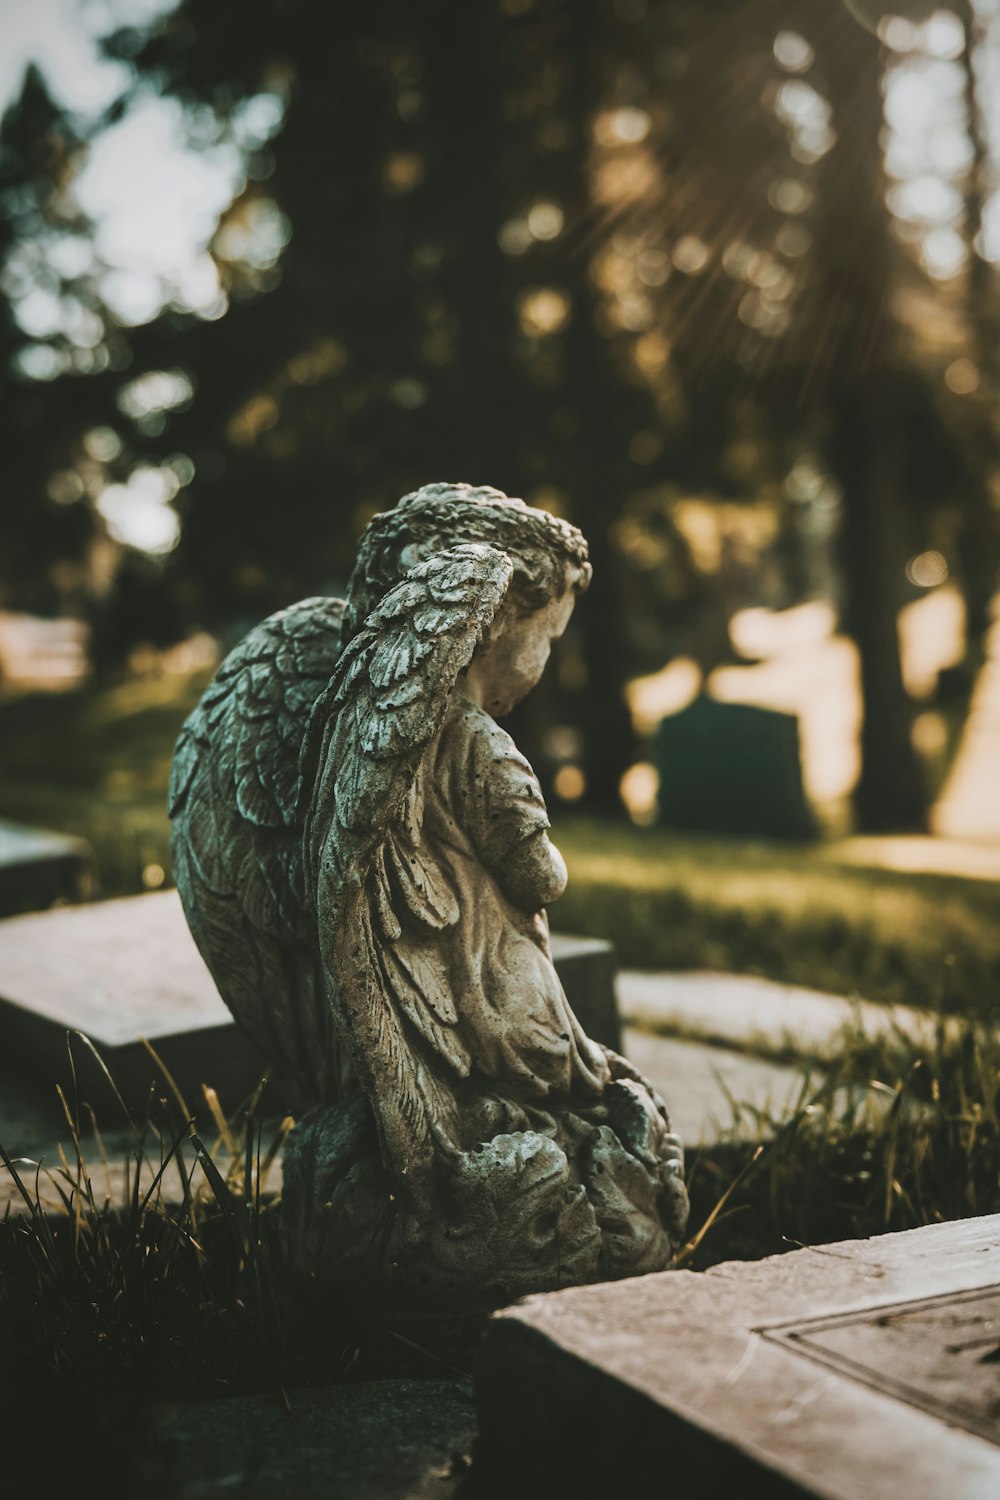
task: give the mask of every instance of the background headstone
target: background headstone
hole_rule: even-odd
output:
[[[660,778],[659,814],[662,824],[689,831],[768,838],[805,839],[815,834],[815,822],[804,790],[801,766],[798,719],[791,715],[744,704],[720,702],[702,694],[680,712],[663,719],[656,734],[654,757]]]
[[[79,901],[88,899],[94,892],[96,877],[94,858],[89,845],[83,839],[0,819],[0,917],[45,908],[58,901]]]

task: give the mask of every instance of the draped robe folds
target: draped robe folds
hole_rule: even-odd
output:
[[[423,774],[422,856],[456,896],[457,920],[432,936],[405,926],[395,945],[397,962],[418,982],[434,952],[434,967],[447,983],[455,1014],[455,1043],[445,1061],[462,1057],[461,1073],[489,1078],[491,1091],[531,1103],[556,1097],[583,1106],[594,1103],[611,1077],[603,1050],[587,1038],[570,1007],[550,957],[547,921],[539,898],[533,910],[521,909],[504,890],[504,866],[521,842],[548,831],[550,825],[538,780],[508,734],[479,706],[457,693]]]

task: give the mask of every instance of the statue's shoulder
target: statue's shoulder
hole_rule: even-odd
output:
[[[527,764],[509,733],[482,707],[460,693],[455,693],[452,698],[442,729],[439,744],[439,753],[464,765],[471,765],[481,770],[493,763],[501,764],[514,758]]]
[[[443,726],[438,749],[436,784],[450,806],[450,813],[465,827],[487,862],[503,856],[513,845],[533,832],[547,830],[550,825],[541,789],[529,762],[517,747],[512,737],[484,708],[460,695],[455,696]]]

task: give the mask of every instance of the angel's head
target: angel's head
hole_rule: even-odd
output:
[[[416,565],[448,547],[478,541],[503,550],[512,560],[514,572],[503,615],[531,616],[548,610],[557,600],[568,601],[566,620],[572,610],[572,600],[588,586],[592,573],[586,541],[580,531],[563,520],[490,487],[475,487],[464,484],[430,484],[404,497],[393,509],[375,516],[363,534],[350,584],[346,631],[350,638],[382,597]]]
[[[465,677],[464,690],[493,715],[505,715],[537,684],[548,660],[552,644],[565,630],[578,594],[588,586],[592,572],[583,535],[571,524],[491,488],[456,484],[431,484],[403,498],[393,510],[375,517],[363,535],[349,591],[347,634],[353,634],[384,593],[418,564],[438,552],[461,543],[483,542],[508,554],[514,569],[509,590]]]

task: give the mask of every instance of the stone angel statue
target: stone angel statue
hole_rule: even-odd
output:
[[[259,625],[222,665],[178,740],[171,790],[175,871],[191,930],[232,1013],[295,1088],[306,1111],[288,1139],[282,1209],[286,1245],[297,1268],[339,1290],[394,1289],[423,1301],[497,1302],[529,1291],[668,1267],[687,1224],[682,1152],[661,1099],[624,1059],[585,1036],[551,962],[545,909],[565,888],[566,874],[533,770],[498,723],[537,682],[592,573],[583,536],[565,522],[490,489],[432,484],[369,523],[345,602],[311,599]]]

